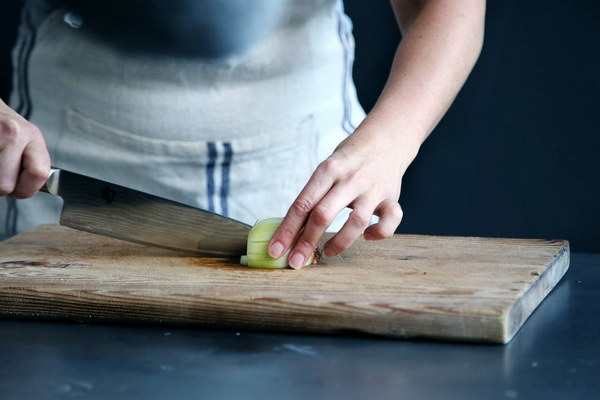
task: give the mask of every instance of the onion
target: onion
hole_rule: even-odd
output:
[[[278,269],[290,267],[287,260],[289,253],[289,249],[280,258],[272,258],[268,253],[268,245],[273,235],[283,220],[284,219],[275,217],[262,220],[256,223],[251,229],[248,234],[247,251],[246,255],[241,256],[240,260],[240,264],[250,267],[257,268],[262,268]],[[316,249],[304,265],[316,264],[318,258]]]

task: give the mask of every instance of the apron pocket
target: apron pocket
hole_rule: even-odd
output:
[[[83,114],[72,107],[66,107],[65,112],[65,128],[62,132],[52,155],[55,166],[212,211],[251,223],[260,218],[283,215],[317,166],[317,141],[312,117],[308,117],[285,132],[265,133],[228,141],[216,140],[172,140],[145,136],[113,127]]]

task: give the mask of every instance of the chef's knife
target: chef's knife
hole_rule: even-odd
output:
[[[250,226],[235,220],[204,210],[96,179],[59,169],[52,169],[45,185],[41,190],[63,198],[63,206],[59,224],[77,229],[128,241],[159,247],[195,253],[201,255],[226,256],[238,256],[246,253],[247,238]]]

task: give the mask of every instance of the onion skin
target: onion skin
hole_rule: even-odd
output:
[[[254,268],[275,269],[281,269],[290,267],[287,260],[289,253],[289,249],[280,258],[272,258],[268,253],[268,245],[273,235],[283,220],[283,218],[274,217],[276,218],[268,218],[257,222],[251,229],[248,235],[247,254],[241,257],[240,262],[243,265]],[[316,249],[304,265],[316,264],[318,260],[318,254]]]

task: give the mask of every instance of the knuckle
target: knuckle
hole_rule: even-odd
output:
[[[323,249],[324,252],[326,256],[334,256],[342,252],[344,250],[338,246],[334,241],[327,243],[326,244]]]
[[[401,221],[403,217],[403,211],[399,204],[395,202],[395,205],[391,207],[389,211],[390,215],[390,218],[395,221],[396,221],[398,225]]]
[[[378,225],[374,227],[374,229],[370,232],[370,236],[372,239],[379,240],[391,237],[392,236],[394,232],[390,229],[386,230],[383,226],[379,225]]]
[[[34,137],[35,138],[43,138],[43,135],[41,131],[36,125],[30,124],[29,125],[28,130],[30,135]]]
[[[312,223],[320,227],[328,226],[335,216],[333,211],[327,207],[319,205],[315,207],[311,215]]]
[[[317,246],[317,243],[314,242],[308,238],[304,235],[302,235],[297,241],[295,245],[295,248],[300,250],[303,253],[309,253],[314,250]],[[305,249],[307,251],[305,251],[301,249]]]
[[[382,239],[389,238],[393,236],[395,232],[395,228],[392,229],[391,226],[389,230],[382,229],[381,236]],[[397,228],[397,225],[396,226]]]
[[[28,170],[28,175],[31,180],[37,183],[40,182],[45,182],[48,177],[48,175],[50,171],[50,167],[48,166],[37,166],[35,167],[30,167]]]
[[[376,224],[371,226],[364,232],[364,238],[367,240],[379,240],[384,239],[388,237],[383,230],[383,229],[380,224]]]
[[[352,211],[350,215],[349,216],[350,223],[354,226],[361,228],[365,228],[366,227],[370,224],[371,220],[371,219],[370,215],[368,215],[356,212],[357,211]]]
[[[5,145],[17,144],[20,134],[20,129],[19,125],[17,121],[13,119],[6,119],[0,121],[0,133],[2,141]]]
[[[15,183],[13,182],[4,181],[0,181],[0,196],[2,196],[10,194],[14,191],[15,185]]]
[[[344,172],[345,179],[347,180],[363,186],[366,188],[375,188],[375,181],[371,179],[367,179],[367,178],[360,169],[349,169]]]
[[[322,172],[326,175],[337,175],[338,172],[340,168],[339,163],[335,158],[328,158],[320,164],[320,168]]]
[[[339,254],[343,251],[350,247],[342,243],[341,244],[339,240],[335,240],[333,241],[327,245],[327,248],[328,252],[335,254]]]
[[[5,144],[14,144],[20,141],[26,140],[35,140],[41,138],[43,139],[43,135],[40,129],[35,125],[27,121],[21,122],[15,118],[9,117],[10,118],[0,119],[0,137]]]
[[[294,240],[296,236],[296,232],[286,225],[281,225],[278,229],[277,234],[283,239],[285,243],[290,243]]]
[[[350,238],[346,236],[340,237],[341,236],[336,236],[329,241],[326,245],[326,254],[336,255],[346,250],[351,246],[354,241]]]
[[[309,200],[305,198],[301,197],[297,199],[296,200],[292,206],[292,211],[296,214],[301,216],[305,216],[309,214],[313,208],[313,203]]]

